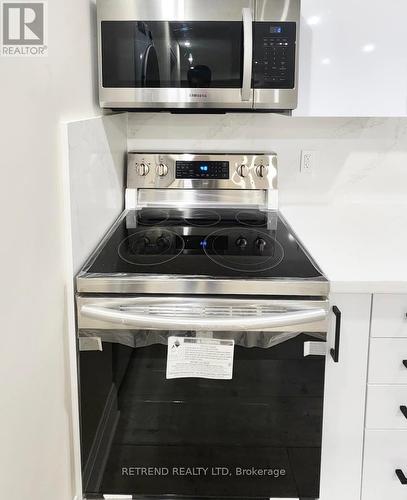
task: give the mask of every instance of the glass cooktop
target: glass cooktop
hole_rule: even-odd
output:
[[[277,212],[263,212],[258,210],[206,209],[180,210],[142,209],[129,212],[119,221],[94,261],[86,271],[92,274],[140,274],[224,277],[314,279],[323,278],[320,272],[313,264]]]

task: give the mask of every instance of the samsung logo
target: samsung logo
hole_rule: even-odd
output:
[[[199,98],[207,98],[208,96],[207,94],[199,93],[192,93],[191,92],[190,97]]]

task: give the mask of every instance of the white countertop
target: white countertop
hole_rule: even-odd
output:
[[[407,293],[407,205],[325,205],[305,206],[287,205],[280,210],[310,254],[323,271],[331,283],[331,292],[344,293]]]

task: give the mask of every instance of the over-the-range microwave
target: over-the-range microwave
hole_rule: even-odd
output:
[[[105,108],[141,110],[151,109],[203,111],[214,110],[278,111],[295,109],[297,105],[298,85],[298,44],[300,9],[300,0],[97,0],[100,105]]]

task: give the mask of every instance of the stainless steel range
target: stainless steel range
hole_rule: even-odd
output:
[[[275,154],[201,154],[129,153],[126,208],[77,277],[77,305],[80,370],[83,477],[85,497],[102,499],[106,495],[126,495],[130,498],[245,498],[318,498],[324,378],[324,359],[316,355],[325,353],[329,284],[278,210],[277,159]]]

